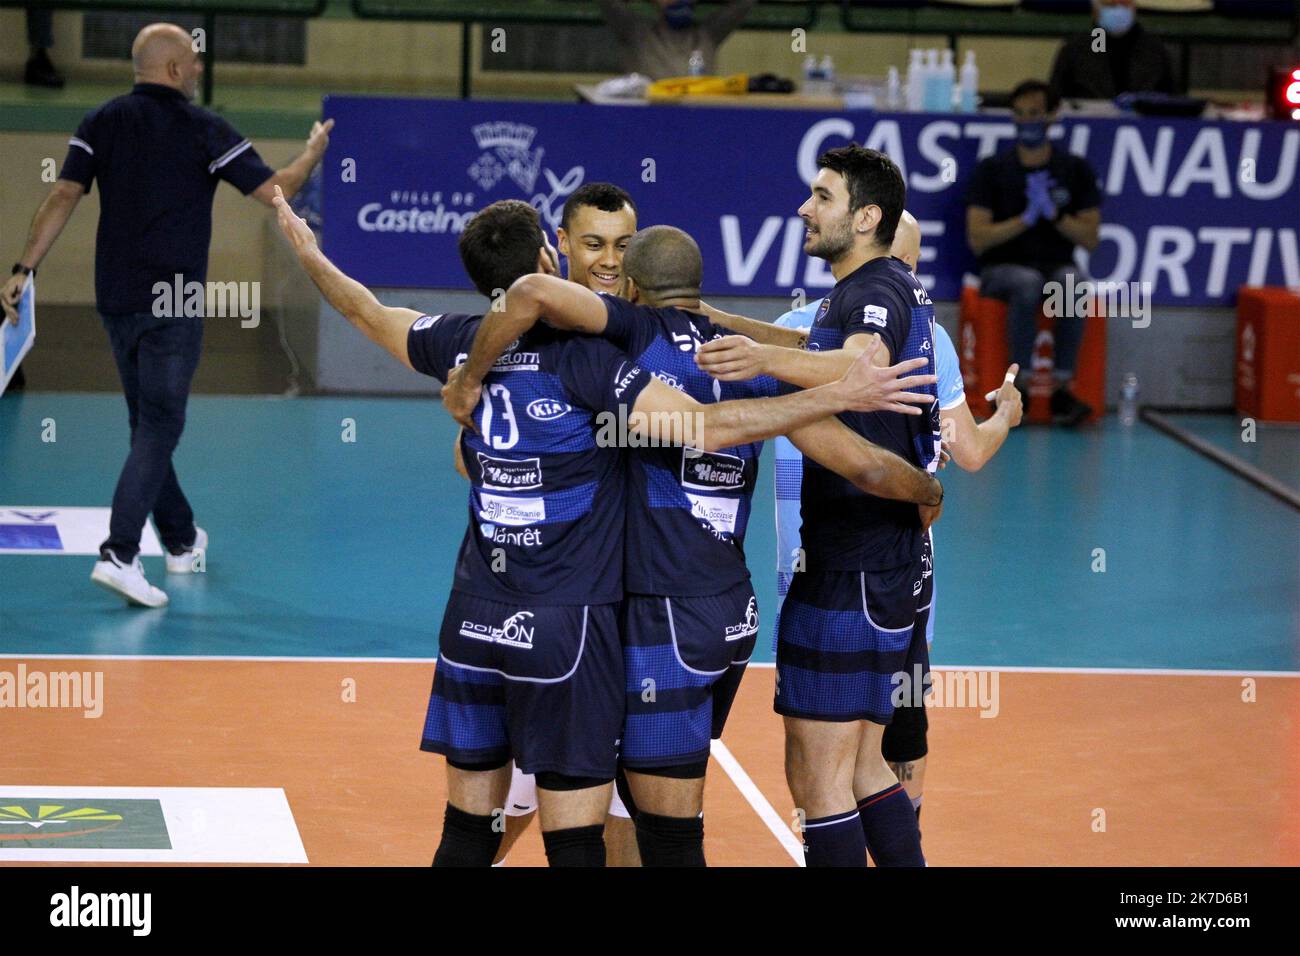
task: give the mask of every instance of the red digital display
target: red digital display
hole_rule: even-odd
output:
[[[1272,70],[1269,88],[1269,100],[1274,118],[1282,120],[1300,120],[1300,66]]]

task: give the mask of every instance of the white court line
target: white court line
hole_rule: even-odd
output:
[[[435,657],[370,657],[229,655],[113,655],[40,653],[32,654],[0,653],[0,660],[60,660],[242,662],[341,663],[358,664],[434,664],[439,660]],[[1017,673],[1082,674],[1152,676],[1255,677],[1300,678],[1300,671],[1279,671],[1236,669],[1112,668],[997,665],[935,665],[930,669],[938,671],[977,671]],[[773,669],[774,662],[751,661],[746,666],[751,669]]]
[[[1028,673],[1154,676],[1189,676],[1220,677],[1235,676],[1293,678],[1300,677],[1300,671],[1279,671],[1232,669],[1133,668],[1052,667],[1048,666],[982,665],[932,665],[931,669],[937,671],[972,671]],[[751,661],[747,668],[775,668],[775,662],[758,662]]]
[[[721,740],[711,740],[711,755],[716,759],[757,814],[798,866],[805,866],[803,847],[740,764]]]

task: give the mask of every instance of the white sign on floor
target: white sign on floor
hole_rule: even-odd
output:
[[[111,508],[33,506],[0,506],[0,554],[65,555],[98,555],[100,544],[108,537]],[[140,554],[147,557],[163,555],[159,538],[151,522],[146,520],[143,530]]]
[[[285,794],[282,788],[220,788],[19,786],[0,783],[0,861],[45,862],[161,862],[304,864],[309,862]]]

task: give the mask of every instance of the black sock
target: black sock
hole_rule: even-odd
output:
[[[861,826],[867,847],[877,865],[895,867],[926,866],[921,850],[918,817],[901,783],[894,785],[857,803]]]
[[[854,810],[804,821],[803,834],[805,860],[808,867],[866,867],[866,852],[867,842],[858,812]]]
[[[702,817],[673,817],[653,814],[640,810],[636,818],[636,834],[643,867],[706,867],[703,847],[704,826]]]
[[[448,803],[446,808],[442,838],[433,861],[434,867],[490,867],[499,849],[503,833],[494,826],[497,816],[470,814]]]
[[[544,831],[542,835],[549,867],[604,867],[606,863],[606,854],[603,836],[603,823],[590,826]]]

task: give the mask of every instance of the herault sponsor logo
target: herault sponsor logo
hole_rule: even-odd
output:
[[[123,927],[132,929],[133,936],[148,936],[151,931],[151,893],[105,893],[84,892],[74,884],[67,893],[56,893],[51,898],[50,925],[56,927]]]
[[[699,490],[721,490],[738,489],[744,486],[745,480],[744,460],[739,457],[717,452],[704,452],[694,449],[684,450],[681,467],[681,482],[684,487]]]
[[[459,633],[468,638],[477,639],[512,647],[531,649],[533,645],[535,628],[527,623],[535,616],[532,612],[520,611],[506,619],[500,626],[479,624],[475,622],[463,621]]]
[[[539,458],[519,459],[500,459],[479,452],[477,456],[482,477],[481,483],[483,487],[501,490],[530,490],[542,487],[542,472]]]

